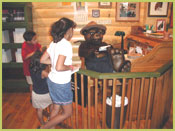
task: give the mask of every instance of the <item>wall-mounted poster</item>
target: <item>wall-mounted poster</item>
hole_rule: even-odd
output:
[[[88,13],[87,2],[74,2],[74,21],[77,22],[87,22],[88,20]]]
[[[124,21],[129,22],[127,21],[133,22],[131,21],[135,22],[133,21],[139,21],[140,15],[140,9],[139,5],[140,6],[139,2],[117,2],[116,5],[116,21]]]
[[[149,2],[148,7],[148,17],[167,17],[168,11],[168,2]]]

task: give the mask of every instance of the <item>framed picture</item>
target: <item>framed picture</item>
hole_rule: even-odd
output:
[[[166,23],[165,19],[158,19],[156,23],[156,32],[163,33],[165,30]]]
[[[132,22],[136,22],[139,21],[140,16],[140,12],[139,9],[140,11],[140,6],[139,2],[116,2],[116,21],[124,21],[128,22],[128,21]]]
[[[167,17],[168,11],[168,4],[169,6],[168,2],[149,2],[148,5],[148,17]]]
[[[99,8],[111,8],[112,6],[112,2],[98,2]]]
[[[96,18],[100,17],[100,10],[92,10],[92,17]]]
[[[74,2],[75,4],[74,8],[76,12],[87,12],[88,11],[87,7],[87,3],[85,2]]]
[[[173,28],[173,3],[171,7],[170,22],[169,21],[170,24],[170,28]]]

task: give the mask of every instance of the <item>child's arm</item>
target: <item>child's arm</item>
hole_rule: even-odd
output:
[[[48,72],[45,70],[44,69],[41,73],[41,78],[43,79],[48,77]]]
[[[25,60],[29,59],[35,52],[35,51],[31,53],[30,53],[27,55],[26,56],[24,59]]]
[[[63,71],[72,70],[72,71],[76,69],[80,68],[80,65],[76,64],[78,65],[64,65],[64,63],[66,58],[67,57],[63,55],[59,55],[58,58],[56,65],[56,67],[55,67],[57,71]]]
[[[40,63],[47,64],[51,64],[51,62],[49,54],[48,54],[46,50],[45,52],[42,56],[40,60]]]

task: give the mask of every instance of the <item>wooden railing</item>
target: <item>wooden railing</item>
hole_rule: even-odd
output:
[[[115,117],[115,99],[116,91],[120,87],[121,97],[121,109],[120,116],[116,117],[120,117],[120,128],[160,128],[164,122],[169,116],[169,112],[168,108],[171,105],[173,92],[172,93],[173,85],[173,80],[172,76],[173,72],[172,61],[170,61],[162,67],[155,72],[140,72],[118,73],[99,73],[92,71],[84,69],[80,69],[77,73],[74,74],[74,78],[75,90],[74,88],[75,101],[73,104],[73,108],[74,112],[72,116],[72,127],[77,129],[82,128],[95,128],[95,129],[99,128],[103,129],[108,128],[106,125],[106,100],[108,92],[112,90],[112,107],[111,128],[114,128],[116,116]],[[127,110],[125,114],[124,110],[124,99],[125,95],[128,99]],[[87,105],[86,104],[86,100],[84,96],[85,94],[85,88],[87,88]],[[87,79],[87,87],[84,83],[84,79],[85,75]],[[78,95],[78,91],[82,90],[81,91],[81,96]],[[79,99],[81,99],[81,103],[78,103]],[[81,84],[77,82],[81,80]],[[80,90],[76,89],[80,86]],[[101,90],[102,94],[99,93]],[[109,84],[112,82],[112,85]],[[125,123],[122,122],[125,120]]]

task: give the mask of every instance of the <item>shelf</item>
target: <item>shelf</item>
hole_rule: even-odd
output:
[[[3,2],[2,4],[4,8],[12,8],[23,7],[27,5],[27,6],[32,7],[32,6],[31,2]]]
[[[12,92],[10,93],[15,92],[29,92],[29,86],[26,81],[25,77],[22,79],[15,79],[3,80],[2,83],[2,91],[5,92]]]
[[[23,63],[10,62],[8,63],[2,63],[2,68],[23,68]]]
[[[29,91],[28,85],[26,82],[26,80],[23,71],[23,63],[17,63],[16,61],[15,54],[15,50],[22,47],[22,43],[13,43],[14,41],[14,37],[13,30],[14,32],[16,28],[25,28],[26,31],[33,30],[32,17],[32,3],[30,2],[2,2],[2,11],[4,10],[3,20],[2,25],[2,30],[8,30],[9,36],[9,43],[3,43],[2,45],[2,49],[8,50],[6,49],[11,49],[12,61],[13,62],[6,63],[2,63],[2,83],[3,91],[12,92]],[[22,16],[24,19],[20,21],[17,20],[19,19],[13,19],[17,17],[19,14],[19,12],[22,12]],[[24,16],[23,17],[23,12],[24,12]],[[17,14],[18,11],[18,15]]]
[[[2,44],[2,49],[12,49],[12,48],[16,49],[17,48],[21,48],[22,47],[22,43],[4,43],[6,44]]]
[[[22,28],[32,29],[32,22],[26,22],[22,21],[24,22],[2,22],[2,26],[3,30],[9,29]]]

